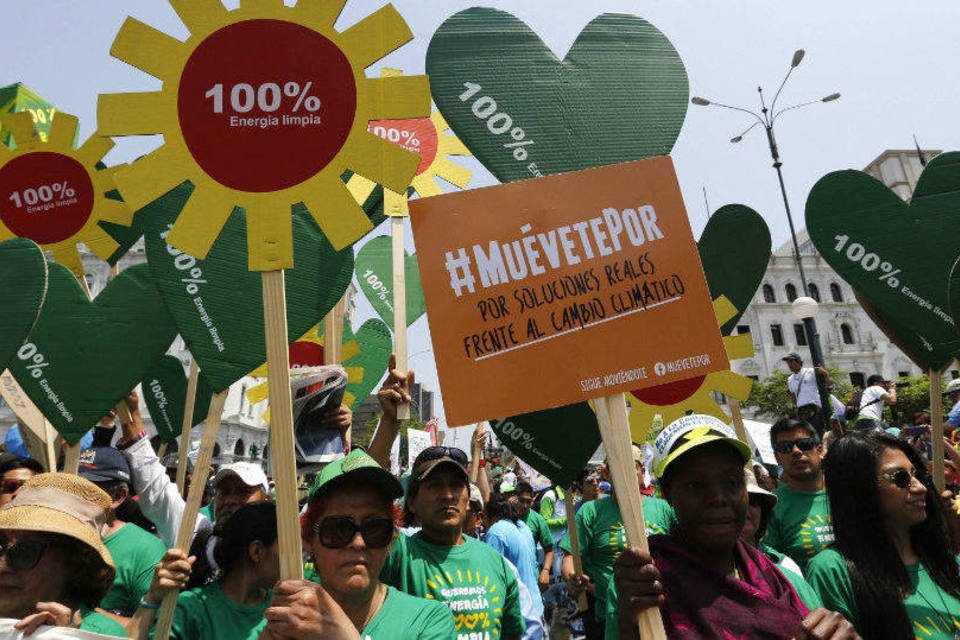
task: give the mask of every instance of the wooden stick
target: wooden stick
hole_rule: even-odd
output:
[[[737,438],[744,442],[749,444],[749,441],[746,430],[741,411],[739,400],[728,396],[728,401],[734,426],[736,432]]]
[[[50,433],[52,426],[47,422],[42,413],[29,398],[8,370],[4,370],[0,376],[0,395],[10,408],[17,420],[21,428],[21,435],[27,444],[27,433],[33,434],[39,450],[38,461],[49,471],[55,471],[57,459],[54,443],[56,436],[56,432]]]
[[[43,423],[46,436],[45,445],[46,452],[47,466],[48,471],[55,471],[57,467],[57,460],[58,458],[56,445],[56,441],[58,433],[50,422],[44,419]]]
[[[329,365],[340,364],[342,359],[343,325],[345,312],[346,300],[343,296],[324,318],[324,364]]]
[[[943,411],[941,385],[941,372],[932,368],[929,371],[930,392],[932,453],[933,461],[933,481],[938,491],[942,492],[945,487],[944,455],[945,457],[943,434],[944,430],[943,419]]]
[[[280,270],[262,272],[263,296],[268,378],[271,414],[270,441],[273,474],[275,483],[281,579],[302,579],[303,573],[298,503],[296,462],[289,363],[289,352],[284,282],[284,272]],[[329,334],[325,333],[325,355],[327,350]]]
[[[571,554],[576,574],[582,574],[583,571],[579,540],[579,535],[576,523],[575,514],[575,505],[571,486],[566,492],[564,497],[566,512],[567,527],[571,548]],[[582,592],[578,598],[578,607],[579,611],[587,611],[588,605],[585,592]]]
[[[176,483],[180,494],[184,496],[188,459],[195,406],[196,393],[198,382],[199,368],[195,359],[191,355],[191,361],[185,400],[177,468]]]
[[[193,540],[196,523],[209,474],[218,431],[228,390],[224,390],[212,396],[202,438],[199,454],[177,537],[175,547],[184,551],[188,551]],[[164,597],[157,615],[154,640],[168,640],[179,593],[175,590],[171,590]]]
[[[81,451],[81,446],[82,442],[78,441],[75,445],[70,446],[66,449],[63,472],[66,473],[77,475],[79,470],[79,462]]]
[[[168,447],[168,443],[162,441],[158,449],[157,454],[158,459],[162,462],[165,455]]]
[[[393,308],[394,326],[394,352],[396,356],[397,369],[401,371],[407,371],[407,328],[406,305],[405,276],[405,261],[403,217],[392,217],[391,225],[392,233]],[[397,420],[410,420],[410,403],[405,403],[397,405]]]
[[[595,400],[596,411],[603,443],[608,459],[611,477],[620,509],[628,542],[632,547],[636,547],[645,552],[649,551],[642,508],[642,504],[632,452],[630,429],[625,398],[622,394],[615,394]],[[641,640],[667,640],[659,608],[651,608],[642,612],[638,617],[639,632]]]

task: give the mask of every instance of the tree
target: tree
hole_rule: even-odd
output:
[[[906,383],[905,387],[897,388],[897,403],[889,408],[891,415],[891,424],[898,426],[913,425],[913,416],[917,411],[930,411],[930,384],[929,377],[925,374],[923,375],[899,380],[899,383]],[[941,378],[941,393],[945,387]],[[950,407],[944,407],[945,413]]]
[[[743,404],[743,408],[754,408],[757,416],[763,416],[775,420],[796,414],[796,405],[790,397],[787,390],[787,382],[788,374],[783,371],[777,371],[763,380],[754,382],[750,396]],[[841,402],[845,404],[852,390],[848,374],[834,367],[827,368],[834,385],[831,394]]]

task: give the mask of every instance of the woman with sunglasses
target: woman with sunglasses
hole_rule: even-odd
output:
[[[100,533],[112,504],[110,497],[90,482],[72,474],[46,473],[34,476],[24,483],[13,500],[0,509],[0,618],[20,619],[16,626],[29,635],[40,625],[74,627],[107,635],[127,637],[121,625],[94,610],[112,585],[115,573],[114,563],[102,541]]]
[[[367,640],[449,640],[456,637],[452,613],[443,603],[414,597],[381,583],[378,577],[395,540],[393,501],[404,493],[399,481],[361,450],[354,450],[347,456],[326,466],[319,475],[309,493],[309,503],[301,522],[305,549],[312,559],[318,582],[288,580],[279,584],[265,616],[267,623],[261,639],[266,640],[362,639]]]
[[[178,597],[170,638],[177,640],[255,640],[265,624],[263,616],[272,596],[272,588],[279,578],[279,554],[277,540],[276,508],[272,501],[243,505],[225,519],[217,522],[213,533],[217,539],[213,553],[218,569],[215,580],[200,587],[184,591]],[[194,558],[187,559],[181,550],[171,549],[157,567],[153,583],[135,615],[139,631],[137,637],[143,639],[154,621],[155,613],[170,588],[181,588],[187,584]]]
[[[865,640],[893,638],[955,639],[960,629],[960,583],[954,543],[948,530],[958,515],[942,504],[951,494],[937,495],[920,456],[908,443],[883,432],[850,433],[833,445],[825,460],[826,489],[831,502],[835,539],[833,546],[819,553],[810,563],[807,578],[829,608],[840,611],[853,622]]]

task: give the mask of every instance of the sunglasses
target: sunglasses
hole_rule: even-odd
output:
[[[353,518],[346,516],[328,516],[314,526],[321,545],[329,549],[342,549],[351,543],[359,530],[365,545],[369,548],[378,549],[386,547],[393,538],[394,528],[392,519],[385,516],[375,516],[366,519],[358,525]]]
[[[785,454],[791,453],[795,445],[800,451],[808,451],[820,445],[819,439],[813,437],[809,437],[791,441],[792,440],[787,440],[779,441],[772,447],[776,453]]]
[[[421,463],[445,457],[451,458],[462,466],[467,467],[469,463],[466,453],[462,449],[442,446],[433,446],[425,449],[417,456],[415,463]]]
[[[902,468],[892,473],[884,472],[880,474],[883,478],[890,482],[900,489],[906,489],[910,487],[913,479],[918,478],[922,483],[922,479]]]
[[[0,494],[12,494],[19,490],[26,482],[26,480],[20,479],[8,479],[10,480],[5,480],[0,483]]]
[[[0,543],[0,557],[6,556],[6,564],[13,572],[26,571],[33,569],[39,562],[50,545],[49,543],[38,541],[21,541],[17,543],[9,546],[5,543]]]

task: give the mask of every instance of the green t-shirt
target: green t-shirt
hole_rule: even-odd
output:
[[[834,538],[828,499],[825,490],[810,493],[797,491],[786,485],[782,485],[774,492],[778,498],[769,520],[768,529],[763,542],[790,557],[805,573],[807,564],[814,556],[833,542]]]
[[[79,609],[81,617],[81,623],[78,629],[104,635],[124,638],[128,637],[122,625],[113,619],[94,610],[81,606]]]
[[[531,509],[528,513],[524,521],[533,534],[535,542],[540,544],[545,552],[553,549],[553,540],[547,520],[537,512]]]
[[[448,546],[435,545],[425,541],[419,533],[409,537],[400,535],[395,541],[380,576],[382,582],[408,594],[442,602],[453,612],[457,640],[498,640],[519,637],[524,630],[525,624],[520,608],[518,584],[504,558],[491,547],[470,537],[462,545]]]
[[[540,514],[546,519],[548,525],[552,531],[558,531],[562,529],[566,526],[567,522],[565,514],[561,515],[557,514],[558,510],[556,507],[557,502],[563,502],[564,498],[563,490],[559,487],[556,487],[544,494],[541,500]]]
[[[412,596],[388,586],[388,593],[381,607],[361,633],[361,640],[450,640],[456,636],[454,618],[449,608],[440,602]]]
[[[102,609],[128,617],[133,615],[139,605],[139,601],[149,590],[155,571],[155,567],[166,553],[166,547],[160,539],[134,524],[129,523],[103,539],[115,563],[116,573],[113,585],[100,603]]]
[[[215,503],[212,498],[211,501],[206,505],[200,508],[199,513],[204,516],[213,523],[215,520],[214,515]]]
[[[790,568],[783,565],[783,562],[786,556],[768,545],[762,544],[757,548],[774,563],[792,585],[802,601],[806,605],[808,609],[812,610],[823,606],[820,597],[805,578]]]
[[[592,578],[595,584],[596,614],[598,620],[602,620],[606,611],[606,596],[612,579],[614,562],[623,550],[628,546],[619,505],[613,497],[609,496],[591,501],[582,506],[576,515],[577,528],[584,573]],[[643,512],[647,535],[668,534],[676,520],[672,507],[664,500],[652,497],[643,497]],[[558,545],[569,554],[571,550],[569,532],[566,532]]]
[[[177,640],[256,640],[266,623],[263,616],[273,594],[269,592],[261,604],[254,606],[241,605],[233,601],[224,594],[219,583],[216,582],[181,593],[178,598],[170,638]]]
[[[952,640],[960,627],[960,601],[945,591],[932,579],[923,565],[919,563],[906,567],[911,585],[911,592],[904,601],[908,617],[912,621],[915,638],[925,640]],[[841,613],[860,630],[860,620],[849,572],[843,556],[832,547],[821,552],[810,562],[806,577],[820,596],[824,607]]]

